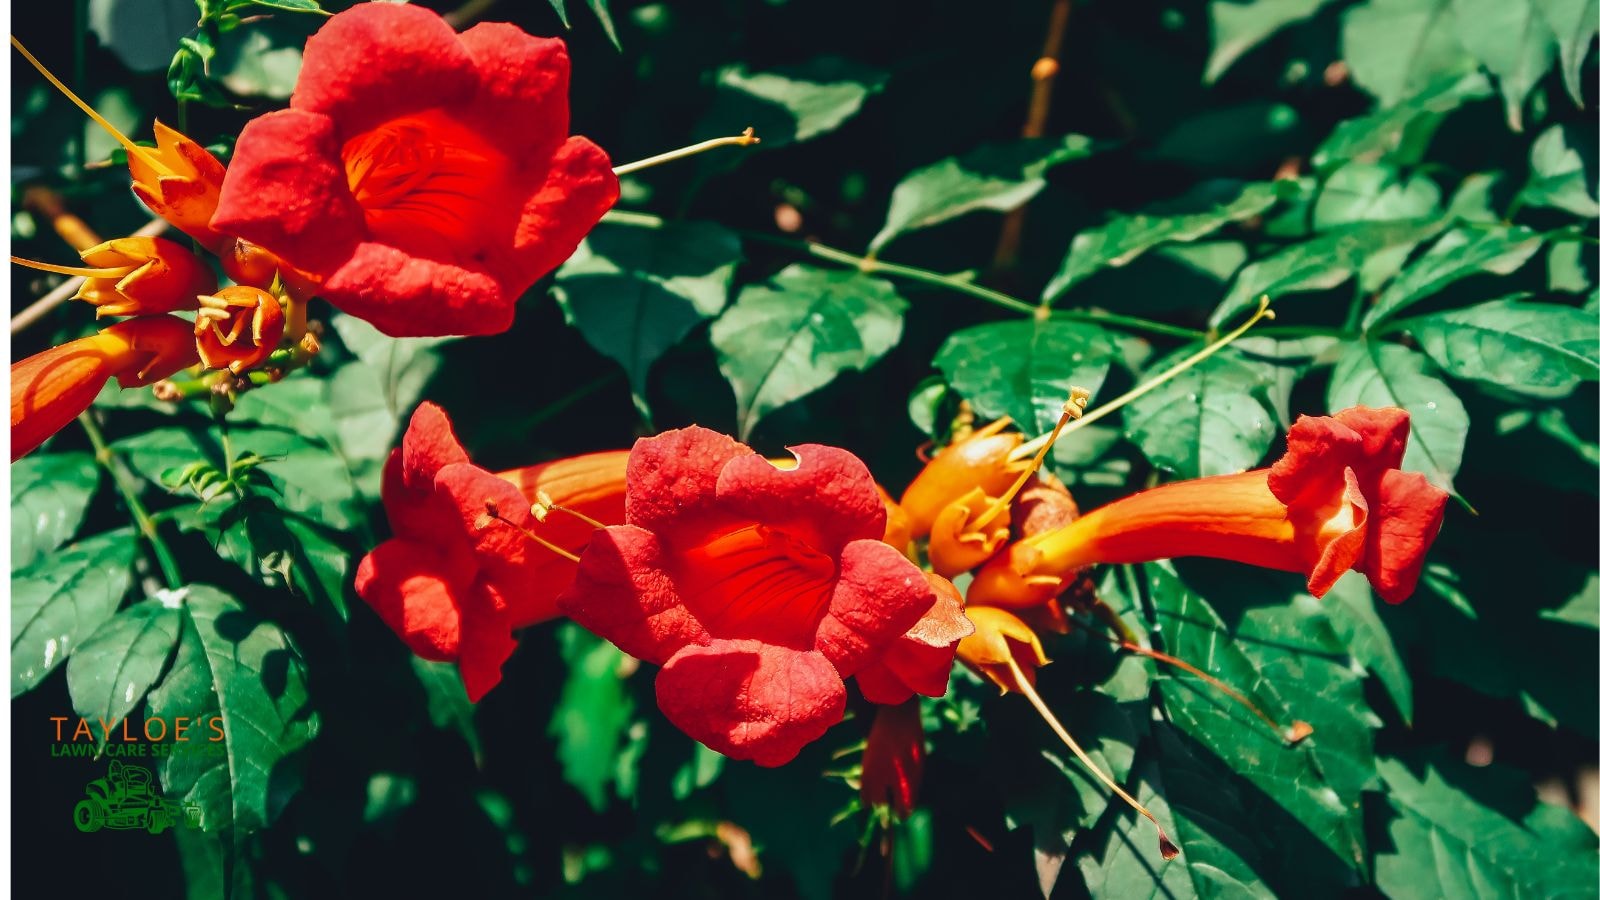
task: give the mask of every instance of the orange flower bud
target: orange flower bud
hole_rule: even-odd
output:
[[[1015,432],[1000,433],[1010,422],[1003,418],[950,445],[931,461],[904,492],[900,502],[911,523],[913,537],[920,538],[928,535],[941,511],[976,487],[992,497],[1002,495],[1019,474],[1028,468],[1028,460],[1012,461],[1009,456],[1023,441],[1023,436]]]
[[[81,252],[84,262],[108,272],[104,277],[87,277],[75,297],[97,306],[97,317],[145,315],[197,308],[199,296],[216,291],[217,281],[211,269],[192,252],[180,244],[162,238],[133,236],[104,242]]]
[[[1010,538],[1011,515],[1007,506],[1000,506],[988,517],[982,515],[1000,502],[974,487],[960,498],[944,507],[935,520],[928,541],[929,559],[935,572],[949,578],[983,564],[1004,546]]]
[[[886,526],[883,540],[902,553],[907,555],[912,541],[910,518],[902,507],[879,485],[877,489],[886,509]]]
[[[174,316],[139,317],[113,325],[98,333],[47,350],[11,365],[12,461],[32,451],[87,408],[113,375],[124,388],[141,386],[169,376],[198,362],[189,323]]]
[[[316,295],[317,285],[311,277],[304,273],[284,265],[276,255],[255,244],[236,237],[227,237],[219,253],[224,273],[237,284],[270,290],[275,279],[279,280],[282,288],[293,301],[306,302]]]
[[[966,615],[976,628],[975,633],[962,639],[957,649],[957,658],[978,674],[998,686],[1002,693],[1021,689],[1015,673],[1019,669],[1032,685],[1036,668],[1049,663],[1037,636],[1027,625],[1009,611],[991,607],[967,606]]]
[[[282,337],[285,325],[283,310],[276,297],[264,290],[247,286],[232,286],[199,298],[200,308],[194,324],[194,336],[200,358],[208,368],[225,368],[237,373],[258,365],[274,350]]]
[[[1044,473],[1039,473],[1035,480],[1026,486],[1018,496],[1015,506],[1014,524],[1021,538],[1062,527],[1079,518],[1080,511],[1072,495],[1058,479]]]
[[[157,148],[139,148],[140,152],[130,150],[128,162],[134,194],[152,211],[197,240],[213,253],[220,253],[225,237],[211,229],[209,224],[218,204],[224,173],[223,165],[200,144],[158,121],[153,124]]]
[[[924,756],[924,733],[919,702],[914,700],[903,704],[878,706],[863,756],[860,792],[863,805],[870,809],[886,805],[897,817],[904,818],[914,809],[923,772]]]

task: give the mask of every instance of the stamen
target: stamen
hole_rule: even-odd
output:
[[[1158,376],[1073,422],[1064,429],[1058,437],[1062,437],[1087,426],[1148,393],[1217,352],[1243,335],[1262,319],[1273,319],[1276,315],[1269,308],[1270,298],[1264,295],[1259,302],[1257,311],[1239,327]],[[1034,450],[1030,443],[1018,446],[1011,454],[1012,459],[1019,460]]]
[[[1094,763],[1044,703],[1014,656],[1007,654],[1006,659],[1019,688],[1049,725],[1087,769],[1138,813],[1149,820],[1157,828],[1160,852],[1164,860],[1170,860],[1179,855],[1180,850],[1170,839],[1154,815],[1130,795]]]
[[[542,538],[520,525],[505,518],[499,513],[497,505],[492,501],[485,500],[485,518],[500,522],[511,527],[520,533],[526,538],[555,553],[575,563],[580,561],[579,557],[571,552]],[[481,518],[478,524],[480,528],[486,527],[486,523]]]
[[[101,279],[120,279],[142,267],[145,263],[140,263],[117,267],[71,267],[35,261],[11,255],[10,260],[14,264],[33,269],[68,276]]]
[[[1028,479],[1038,471],[1051,448],[1062,433],[1069,421],[1082,417],[1090,396],[1089,390],[1075,386],[1070,388],[1069,399],[1063,405],[1062,412],[1056,424],[1037,451],[1029,465],[1012,484],[1003,496],[989,506],[969,527],[971,531],[979,531],[997,517],[1013,501]]]
[[[640,170],[695,155],[708,150],[723,146],[738,146],[745,147],[760,143],[760,139],[754,135],[754,128],[746,128],[741,135],[713,139],[616,167],[612,170],[618,178]]]
[[[68,88],[25,48],[14,35],[10,38],[12,46],[50,83],[123,146],[131,156],[136,156],[154,169],[161,175],[175,175],[174,171],[146,148],[135,143]]]
[[[557,504],[550,495],[541,490],[536,493],[537,502],[531,506],[531,511],[538,522],[544,522],[547,515],[551,512],[563,512],[597,529],[607,528],[605,524],[577,510]]]

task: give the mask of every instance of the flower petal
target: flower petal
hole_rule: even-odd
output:
[[[341,310],[367,320],[384,333],[394,337],[495,334],[510,328],[518,292],[508,294],[492,275],[412,255],[393,247],[369,241],[362,243],[325,282],[319,294]],[[304,266],[298,258],[285,254],[299,266]]]
[[[662,546],[653,532],[631,525],[621,525],[598,531],[582,556],[572,587],[557,600],[561,610],[582,626],[608,640],[629,655],[660,665],[685,645],[710,641],[703,628],[685,606],[667,570]]]
[[[764,644],[757,641],[739,640],[684,647],[670,659],[657,677],[656,692],[661,711],[679,728],[708,747],[730,757],[770,767],[788,763],[805,746],[843,719],[847,693],[837,672],[821,654]]]
[[[1342,488],[1343,474],[1346,467],[1359,464],[1363,437],[1353,429],[1332,417],[1315,417],[1302,415],[1292,424],[1287,437],[1287,452],[1269,468],[1268,487],[1278,500],[1292,509],[1307,504],[1320,505],[1329,494]]]
[[[500,682],[502,666],[518,646],[511,632],[503,602],[488,585],[478,584],[469,596],[463,618],[458,664],[469,701],[475,703]]]
[[[1333,418],[1358,433],[1362,440],[1362,458],[1365,468],[1357,470],[1363,476],[1370,472],[1400,468],[1408,441],[1409,431],[1409,414],[1406,410],[1394,407],[1374,408],[1356,406],[1335,413]]]
[[[916,694],[932,697],[942,697],[946,692],[959,641],[940,647],[929,646],[906,638],[900,638],[881,657],[856,672],[855,677],[864,697],[872,703],[888,705],[902,703]]]
[[[350,257],[366,234],[364,213],[351,194],[341,159],[341,142],[330,117],[293,109],[268,113],[248,122],[241,133],[228,167],[211,227],[220,232],[241,237],[271,251],[303,270],[323,277],[334,271]]]
[[[1307,579],[1309,593],[1319,598],[1325,595],[1337,580],[1362,560],[1363,549],[1368,535],[1369,504],[1362,492],[1358,478],[1352,467],[1345,469],[1345,488],[1342,503],[1335,514],[1313,525],[1316,529],[1315,533],[1307,536],[1314,542]]]
[[[389,119],[429,109],[458,105],[471,97],[480,77],[470,55],[452,28],[438,14],[417,5],[370,3],[357,5],[333,17],[306,41],[302,66],[291,101],[292,109],[322,113],[338,120],[346,138]]]
[[[477,70],[479,86],[477,95],[463,115],[525,157],[543,157],[554,151],[567,137],[569,126],[568,90],[570,67],[566,47],[560,39],[535,37],[508,23],[480,23],[458,36]]]
[[[468,592],[475,569],[470,560],[454,556],[429,543],[393,538],[381,544],[361,560],[355,578],[355,590],[391,629],[419,656],[437,661],[450,661],[458,658],[462,637],[462,604]]]
[[[1370,526],[1363,569],[1379,596],[1389,603],[1398,603],[1409,597],[1414,590],[1428,551],[1440,530],[1448,494],[1432,484],[1420,473],[1391,470],[1383,474],[1374,516],[1376,521]]]
[[[512,261],[521,285],[517,294],[568,259],[585,237],[620,197],[620,186],[607,154],[585,137],[575,136],[566,140],[551,159],[542,185],[536,189],[523,207],[513,240],[514,254]]]
[[[718,496],[728,509],[799,537],[816,550],[836,556],[852,541],[879,540],[885,533],[887,512],[869,470],[859,458],[840,448],[810,444],[789,448],[799,461],[795,468],[781,469],[758,455],[729,460],[716,483]]]
[[[716,513],[718,475],[727,462],[738,457],[754,455],[750,448],[722,434],[696,425],[636,441],[628,462],[626,511],[628,523],[659,532],[671,541],[672,531],[714,527],[727,522],[727,515]]]
[[[841,677],[848,677],[887,649],[890,644],[911,629],[934,604],[935,596],[924,573],[891,547],[878,540],[858,540],[847,545],[839,556],[839,578],[829,609],[818,627],[815,647],[834,665]]]
[[[442,408],[430,402],[424,402],[414,411],[402,440],[403,477],[405,485],[412,490],[432,491],[435,477],[446,466],[469,462],[469,457],[454,433],[451,421]]]

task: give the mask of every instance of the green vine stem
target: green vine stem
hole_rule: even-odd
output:
[[[176,590],[182,587],[184,583],[173,555],[159,534],[153,518],[138,498],[138,486],[131,474],[126,471],[109,446],[91,413],[86,411],[77,417],[92,445],[96,461],[110,474],[138,529],[150,546],[169,588]]]
[[[1059,311],[1041,307],[959,277],[855,254],[816,242],[780,237],[755,231],[739,230],[741,236],[762,243],[786,249],[819,259],[852,267],[862,272],[913,281],[965,294],[1007,310],[1043,319],[1050,318],[1089,322],[1127,330],[1147,332],[1190,340],[1204,339],[1206,332],[1136,317],[1088,311]],[[631,211],[613,210],[604,217],[613,222],[657,227],[667,222],[662,217]]]

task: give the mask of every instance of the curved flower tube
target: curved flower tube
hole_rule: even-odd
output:
[[[886,807],[895,817],[904,818],[914,811],[923,773],[925,750],[920,703],[908,702],[902,704],[878,706],[863,754],[860,787],[861,802],[868,810]]]
[[[1287,453],[1269,469],[1171,483],[1104,506],[1062,528],[1031,536],[1009,547],[980,570],[968,592],[969,602],[1016,608],[1032,606],[1056,596],[1075,571],[1099,563],[1135,563],[1182,556],[1211,557],[1306,574],[1309,592],[1320,598],[1350,568],[1365,574],[1380,597],[1395,604],[1413,593],[1427,551],[1437,535],[1448,495],[1420,474],[1398,470],[1409,433],[1409,416],[1403,409],[1354,407],[1326,417],[1301,416],[1289,432]]]
[[[217,280],[210,267],[184,246],[164,238],[135,236],[106,241],[79,254],[88,265],[108,271],[108,277],[87,277],[75,297],[96,306],[96,317],[146,315],[196,308],[199,296],[216,291]]]
[[[224,180],[224,167],[209,151],[195,141],[157,120],[153,127],[157,148],[143,148],[144,152],[130,152],[128,160],[133,192],[149,209],[195,239],[213,253],[219,253],[226,238],[211,227],[210,222],[217,208]]]
[[[843,718],[847,698],[843,681],[876,659],[934,605],[934,595],[922,572],[880,539],[886,532],[886,512],[864,463],[844,450],[815,444],[793,447],[797,465],[781,469],[731,438],[696,426],[637,441],[628,461],[626,523],[596,533],[560,606],[572,619],[636,657],[663,667],[656,680],[657,701],[666,717],[689,735],[722,754],[768,766],[782,765]]]
[[[607,155],[584,137],[568,137],[568,59],[561,40],[535,38],[508,24],[482,23],[459,35],[437,14],[420,6],[363,2],[332,17],[306,44],[303,66],[288,110],[269,113],[249,122],[240,135],[211,227],[264,247],[285,265],[316,282],[319,295],[393,336],[494,334],[511,326],[516,301],[535,281],[564,261],[619,195]]]
[[[198,363],[191,323],[177,317],[166,315],[135,318],[109,326],[98,333],[59,345],[11,365],[11,415],[12,461],[28,454],[87,408],[112,376],[125,388],[147,385]]]
[[[1028,461],[1011,459],[1012,454],[1025,440],[1020,433],[1002,431],[1011,424],[1009,419],[1000,419],[949,445],[929,462],[903,493],[900,503],[911,527],[911,538],[928,537],[942,511],[976,489],[991,497],[1001,495],[1028,466]]]
[[[392,453],[383,472],[383,499],[394,536],[363,557],[354,580],[357,592],[419,657],[458,663],[469,697],[474,703],[499,682],[501,666],[516,646],[511,631],[556,616],[555,594],[570,581],[576,564],[528,535],[543,532],[522,492],[522,484],[537,484],[558,503],[583,503],[578,498],[600,498],[590,512],[603,516],[615,508],[626,455],[606,452],[497,476],[471,463],[441,408],[425,402],[413,416],[400,448]],[[594,526],[583,524],[585,539]]]

